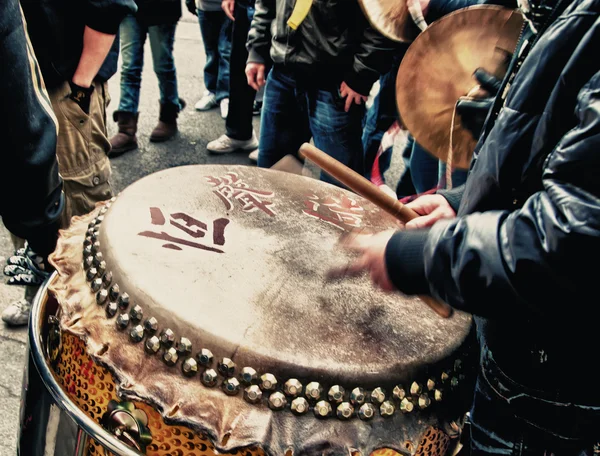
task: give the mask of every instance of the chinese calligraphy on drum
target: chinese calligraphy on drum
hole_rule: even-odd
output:
[[[248,184],[242,181],[235,172],[230,172],[221,177],[205,176],[208,182],[212,184],[214,188],[213,192],[223,201],[227,210],[233,209],[235,199],[242,206],[242,210],[246,212],[253,212],[259,209],[271,216],[275,215],[272,209],[273,202],[264,200],[275,196],[273,192],[262,191],[249,188]]]
[[[303,213],[307,215],[321,220],[340,229],[353,228],[357,228],[361,226],[364,209],[354,200],[341,193],[338,197],[320,197],[316,195],[311,195],[304,201],[305,207]]]
[[[142,231],[137,235],[167,241],[162,247],[174,250],[182,250],[182,245],[185,246],[220,253],[224,253],[224,251],[213,246],[223,246],[225,243],[225,229],[231,220],[224,218],[220,218],[212,221],[212,227],[210,231],[212,235],[212,246],[207,245],[188,239],[173,236],[164,231],[159,232],[151,231]],[[188,238],[195,239],[204,238],[209,231],[209,226],[205,223],[192,217],[186,213],[177,212],[170,215],[170,224],[185,233]],[[164,226],[167,221],[162,211],[156,207],[150,207],[151,222],[153,225]]]

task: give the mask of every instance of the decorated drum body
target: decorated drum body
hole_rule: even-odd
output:
[[[63,232],[51,259],[59,275],[49,286],[59,305],[51,360],[56,377],[78,406],[127,444],[148,455],[193,455],[250,451],[271,455],[348,454],[394,451],[406,454],[444,454],[458,434],[472,386],[471,316],[457,311],[447,320],[438,316],[417,298],[376,290],[367,276],[332,278],[329,271],[348,265],[355,255],[339,247],[340,236],[351,231],[376,232],[399,227],[393,218],[364,199],[348,191],[306,177],[252,167],[196,165],[169,169],[143,178],[87,216],[74,218],[71,227]]]

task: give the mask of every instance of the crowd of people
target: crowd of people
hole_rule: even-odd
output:
[[[343,247],[359,252],[356,262],[345,268],[347,274],[369,273],[376,285],[390,291],[432,296],[475,316],[481,359],[471,413],[472,426],[470,448],[472,454],[591,455],[600,452],[600,398],[595,387],[594,350],[596,335],[595,274],[580,255],[600,253],[600,67],[597,55],[600,38],[600,0],[523,0],[496,3],[522,11],[526,23],[503,81],[494,81],[487,103],[459,107],[464,125],[479,139],[469,170],[453,170],[453,189],[443,188],[444,166],[411,137],[403,153],[407,166],[396,192],[398,198],[426,193],[407,204],[421,216],[397,231],[345,237]],[[2,318],[10,324],[26,325],[33,293],[50,270],[45,258],[55,247],[58,229],[112,196],[110,157],[135,149],[145,38],[149,35],[154,69],[160,88],[160,115],[150,141],[167,141],[177,133],[177,116],[186,105],[179,92],[173,55],[176,25],[182,13],[180,1],[86,0],[74,5],[63,0],[0,1],[0,37],[3,126],[10,147],[5,147],[0,212],[17,248],[6,269],[12,283],[27,285],[26,297],[9,307]],[[373,28],[356,0],[306,1],[282,0],[186,0],[187,9],[197,16],[205,48],[204,93],[194,108],[201,111],[219,107],[225,122],[225,133],[208,144],[210,154],[246,150],[259,167],[271,167],[287,154],[296,154],[301,144],[312,139],[317,147],[368,178],[385,133],[398,118],[394,102],[394,77],[408,45],[391,41]],[[420,0],[419,5],[428,23],[480,0]],[[108,81],[117,71],[119,52],[122,58],[119,105],[112,118],[118,123],[118,134],[107,137]],[[366,113],[366,99],[379,79],[379,93]],[[27,175],[27,199],[12,197]],[[252,116],[261,110],[260,135],[252,128]],[[324,173],[320,179],[341,185]]]

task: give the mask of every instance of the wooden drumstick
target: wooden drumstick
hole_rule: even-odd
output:
[[[367,179],[356,172],[309,143],[305,143],[299,148],[299,153],[302,157],[310,160],[334,178],[355,192],[398,219],[402,222],[405,223],[419,216],[416,212],[402,204],[395,198],[389,195]],[[445,318],[449,317],[452,313],[452,308],[447,304],[437,300],[429,296],[418,296],[424,302],[439,315]]]
[[[386,193],[373,183],[356,172],[309,143],[304,143],[299,150],[300,155],[312,161],[322,169],[352,190],[367,199],[399,220],[403,223],[405,223],[419,216],[416,212],[405,206],[395,198]]]

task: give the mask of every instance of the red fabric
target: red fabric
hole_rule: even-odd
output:
[[[385,181],[380,169],[379,160],[382,154],[390,147],[392,147],[398,134],[403,130],[400,125],[396,120],[383,136],[371,170],[371,182],[378,186],[385,185]],[[420,194],[410,195],[398,200],[404,204],[405,204],[414,200],[418,197],[422,195],[435,193],[438,190],[439,186]]]

